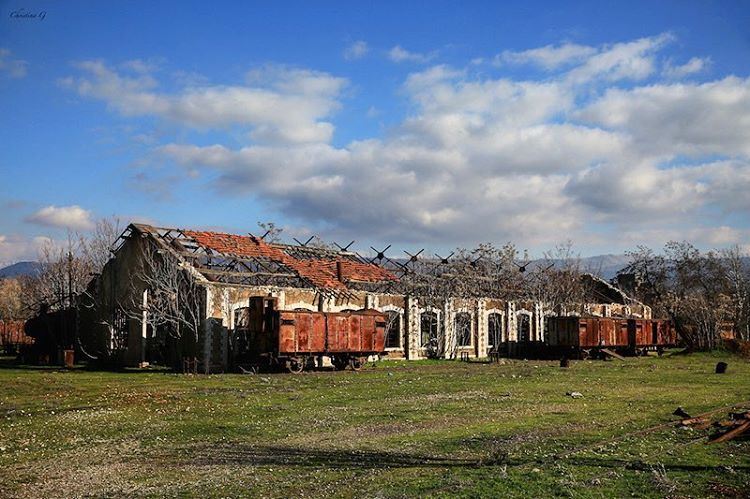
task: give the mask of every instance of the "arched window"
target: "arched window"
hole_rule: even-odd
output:
[[[421,347],[427,347],[432,343],[436,344],[438,337],[438,314],[432,311],[422,312],[420,321],[421,325],[420,329],[421,335]]]
[[[472,342],[472,326],[471,315],[466,312],[460,312],[455,315],[455,329],[457,345],[460,347],[464,347],[471,346]]]
[[[518,342],[529,342],[531,337],[531,315],[527,313],[518,313],[517,317],[518,337]]]
[[[386,311],[387,322],[386,323],[386,348],[401,348],[401,315],[398,311]]]
[[[499,346],[503,341],[502,315],[498,313],[490,313],[488,316],[488,339],[487,343],[490,350]]]

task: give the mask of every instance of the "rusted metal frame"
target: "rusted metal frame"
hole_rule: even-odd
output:
[[[207,255],[197,255],[188,251],[181,253],[184,257],[192,259],[199,259],[202,257],[206,256],[210,258],[217,256],[227,259],[230,263],[233,262],[243,263],[248,262],[255,265],[260,268],[269,273],[277,273],[279,269],[270,268],[254,257],[244,257],[222,253]],[[256,272],[250,267],[246,265],[244,266],[254,272]]]
[[[278,277],[298,277],[294,274],[288,273],[279,273],[257,272],[233,272],[217,270],[207,268],[203,268],[199,270],[203,273],[215,275],[225,276],[244,277],[263,276]]]
[[[132,235],[133,229],[131,225],[128,225],[113,243],[110,249],[110,253],[116,253],[123,247],[126,242]]]

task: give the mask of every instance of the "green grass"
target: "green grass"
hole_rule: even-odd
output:
[[[670,424],[642,434],[641,430],[677,419],[670,414],[680,405],[693,415],[731,405],[750,406],[750,362],[720,354],[631,359],[624,362],[580,361],[565,371],[550,361],[508,361],[504,364],[463,363],[451,361],[383,362],[358,372],[317,372],[297,376],[286,374],[189,376],[160,372],[102,372],[12,368],[7,362],[0,375],[0,496],[17,497],[125,496],[278,497],[338,496],[605,497],[685,497],[746,496],[750,487],[750,440],[706,446],[709,430],[682,429]],[[727,375],[712,374],[718,360],[730,363]],[[579,390],[585,397],[575,400],[565,394]],[[715,418],[726,416],[728,409],[716,413]]]

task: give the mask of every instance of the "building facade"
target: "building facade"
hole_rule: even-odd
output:
[[[491,352],[506,355],[522,354],[524,345],[543,345],[545,338],[545,317],[550,313],[543,304],[529,301],[500,300],[490,297],[466,298],[427,298],[398,292],[398,278],[394,272],[344,251],[269,243],[256,237],[131,224],[118,241],[111,258],[93,287],[97,305],[88,321],[97,331],[101,343],[118,344],[124,364],[136,365],[157,357],[155,345],[168,344],[196,356],[207,373],[231,369],[235,332],[251,297],[275,297],[280,309],[334,312],[374,309],[387,314],[386,353],[389,357],[409,359],[470,357],[483,358]],[[177,342],[149,317],[149,293],[156,292],[141,275],[147,271],[140,262],[155,252],[190,276],[198,290],[199,326],[193,344],[182,337]],[[599,289],[595,295],[607,301],[568,305],[555,311],[555,315],[578,315],[650,319],[651,311],[647,306],[634,302],[603,281],[594,283]],[[137,313],[133,313],[134,303],[140,306]],[[121,312],[127,306],[131,307],[128,314]]]

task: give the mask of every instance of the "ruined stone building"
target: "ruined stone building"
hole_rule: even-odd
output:
[[[258,237],[131,224],[118,241],[112,257],[92,286],[89,323],[94,325],[99,341],[112,345],[119,342],[123,362],[132,366],[156,356],[152,343],[164,334],[148,320],[149,293],[147,284],[138,289],[138,300],[143,300],[140,315],[123,313],[125,296],[132,293],[139,263],[149,249],[168,256],[192,277],[200,295],[200,332],[191,348],[202,364],[212,371],[222,371],[231,368],[233,333],[239,326],[242,311],[250,297],[269,296],[277,298],[279,309],[332,312],[372,308],[389,314],[386,345],[388,357],[419,359],[431,355],[430,344],[454,345],[449,349],[443,349],[439,355],[449,357],[464,353],[471,357],[486,357],[491,349],[512,352],[510,345],[544,341],[545,311],[541,303],[497,299],[490,296],[478,298],[448,298],[439,303],[399,292],[398,273],[362,259],[352,252],[270,243]],[[591,277],[594,281],[592,302],[571,305],[566,314],[650,318],[650,309],[631,300],[606,283]],[[174,344],[176,340],[167,333],[160,343]]]

